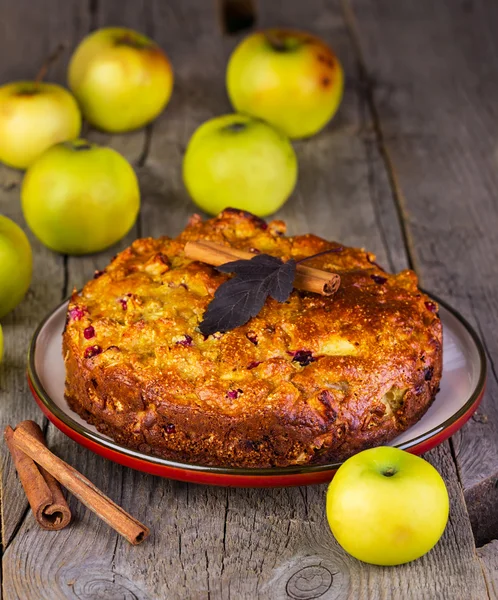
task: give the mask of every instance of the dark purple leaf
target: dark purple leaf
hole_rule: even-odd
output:
[[[218,288],[213,299],[209,305],[199,326],[200,331],[205,335],[209,335],[219,331],[225,332],[245,324],[251,318],[259,313],[265,302],[268,294],[256,283],[252,281],[245,281],[235,277],[223,284]]]
[[[260,254],[249,260],[238,260],[219,266],[218,270],[229,273],[235,273],[235,277],[222,284],[216,291],[214,298],[209,305],[199,326],[200,331],[205,335],[209,335],[218,331],[225,332],[245,324],[259,313],[269,296],[280,302],[286,301],[292,291],[296,267],[296,262],[292,259],[284,263],[281,259],[264,254]]]
[[[261,286],[262,290],[267,289],[269,295],[279,302],[283,302],[287,300],[292,290],[295,274],[296,262],[292,259],[284,263],[280,258],[275,257],[265,254],[259,254],[249,260],[239,260],[220,265],[217,269],[226,273],[233,273],[237,276],[245,281],[253,281],[255,286]]]

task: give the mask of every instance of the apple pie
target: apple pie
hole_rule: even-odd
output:
[[[346,247],[311,234],[285,237],[285,223],[277,220],[269,223],[242,211],[228,209],[206,222],[194,214],[184,231],[176,238],[138,239],[70,298],[63,340],[67,403],[78,414],[121,445],[172,460],[202,465],[264,467],[328,463],[342,460],[363,449],[389,442],[420,419],[435,398],[442,372],[442,327],[437,304],[417,287],[417,276],[410,270],[391,275],[376,264],[374,255],[362,249]],[[284,259],[298,259],[331,250],[306,264],[341,275],[341,286],[332,297],[295,289],[284,304],[269,298],[258,315],[236,329],[205,336],[198,327],[218,287],[230,277],[211,266],[185,257],[184,249],[187,241],[207,240],[255,253],[264,253]]]

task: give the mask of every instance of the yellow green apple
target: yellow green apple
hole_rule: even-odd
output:
[[[327,518],[332,532],[340,545],[350,554],[359,560],[378,565],[398,565],[417,559],[429,551],[439,540],[447,524],[449,513],[449,499],[445,483],[435,468],[423,459],[393,447],[377,447],[359,453],[344,462],[337,472],[329,486],[326,501]]]
[[[22,182],[21,195],[22,209],[28,226],[44,245],[57,252],[71,254],[84,254],[98,252],[116,243],[131,229],[138,215],[140,204],[140,193],[137,178],[131,165],[115,150],[80,139],[55,145],[45,152],[27,171]]]
[[[0,86],[0,161],[12,167],[26,169],[41,154],[49,147],[60,142],[77,138],[81,129],[81,116],[77,103],[71,94],[61,86],[51,83],[28,81],[20,81]]]
[[[24,297],[30,285],[32,273],[32,253],[30,244],[24,232],[15,222],[0,214],[0,319],[16,307]]]
[[[70,62],[68,75],[69,85],[81,106],[84,117],[93,125],[105,131],[117,133],[132,130],[143,126],[157,117],[167,104],[171,95],[173,84],[173,71],[167,56],[153,40],[133,30],[120,27],[110,27],[97,30],[84,38],[75,51]]]
[[[243,40],[232,53],[227,67],[226,82],[229,97],[235,110],[263,119],[278,128],[291,138],[301,138],[311,136],[323,128],[336,113],[343,94],[344,78],[341,64],[332,50],[323,40],[304,32],[289,30],[272,29],[254,33]]]
[[[297,177],[297,159],[291,144],[286,136],[262,121],[245,115],[230,114],[211,119],[203,124],[195,131],[188,144],[183,161],[183,177],[185,185],[195,203],[207,213],[217,214],[228,206],[248,211],[262,217],[272,214],[282,206],[293,190]]]

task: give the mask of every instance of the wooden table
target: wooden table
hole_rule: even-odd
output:
[[[335,48],[347,72],[345,96],[339,115],[319,136],[295,143],[300,171],[296,192],[277,216],[287,220],[292,233],[308,231],[352,245],[368,247],[389,269],[415,268],[424,286],[455,306],[475,325],[485,344],[490,365],[487,393],[477,414],[457,435],[426,456],[445,478],[451,497],[451,519],[440,543],[430,554],[409,565],[384,569],[359,563],[341,550],[327,528],[324,513],[325,486],[271,490],[217,489],[160,479],[122,468],[78,447],[45,421],[29,395],[25,377],[26,351],[31,334],[41,317],[138,236],[177,235],[195,209],[181,182],[181,159],[190,134],[204,120],[231,110],[224,89],[224,69],[231,50],[246,32],[224,34],[220,16],[209,0],[95,0],[88,2],[73,0],[0,0],[0,82],[33,77],[43,59],[62,41],[72,49],[87,32],[104,25],[127,25],[153,36],[171,57],[176,73],[175,91],[166,112],[150,127],[127,135],[111,136],[87,129],[87,138],[115,147],[134,164],[142,186],[143,208],[138,223],[126,239],[106,253],[85,258],[61,257],[45,249],[28,231],[34,250],[34,278],[26,300],[2,322],[6,338],[6,357],[0,368],[0,426],[32,417],[44,426],[50,446],[134,515],[151,526],[152,536],[139,547],[131,547],[71,497],[74,524],[59,533],[42,532],[33,520],[6,449],[2,446],[2,583],[5,600],[106,599],[336,599],[351,598],[481,599],[498,597],[498,389],[495,363],[498,358],[497,248],[498,217],[498,3],[481,0],[353,0],[342,3],[322,0],[261,0],[255,8],[256,26],[294,25],[319,34]],[[23,224],[19,200],[21,173],[0,166],[0,211]],[[64,83],[68,55],[51,72],[49,78]]]

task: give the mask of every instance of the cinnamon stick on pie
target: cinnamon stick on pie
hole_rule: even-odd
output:
[[[186,243],[184,251],[187,257],[213,266],[219,266],[223,264],[241,259],[250,259],[258,255],[253,253],[226,246],[207,240],[200,240],[196,241],[190,241]],[[331,296],[336,292],[340,285],[340,277],[338,274],[298,264],[296,270],[295,287],[307,291],[316,293],[327,296]]]

